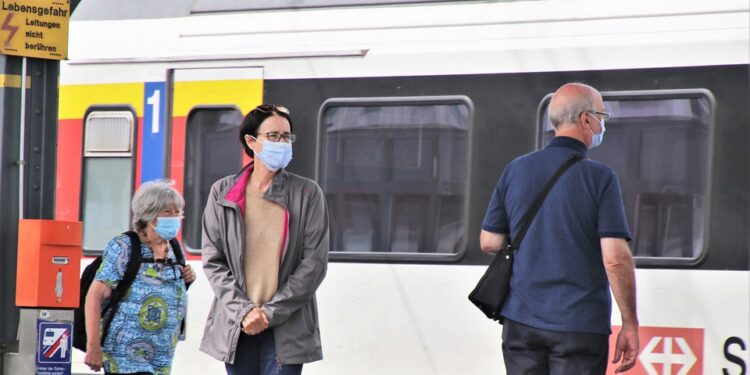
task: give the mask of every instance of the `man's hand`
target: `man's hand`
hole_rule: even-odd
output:
[[[268,328],[269,324],[268,318],[261,308],[257,307],[251,310],[242,320],[242,331],[246,334],[251,335],[255,335],[259,333]]]
[[[620,373],[630,370],[635,365],[639,352],[639,344],[638,329],[637,325],[624,325],[618,334],[615,346],[615,352],[612,364],[616,364],[621,361],[620,365],[615,372]]]

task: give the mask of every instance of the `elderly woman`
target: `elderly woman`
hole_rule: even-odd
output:
[[[206,324],[201,350],[224,362],[228,374],[300,374],[304,363],[322,359],[322,354],[315,294],[325,275],[329,248],[329,229],[325,195],[314,181],[288,172],[284,169],[291,160],[294,137],[289,111],[281,106],[261,105],[250,111],[242,122],[239,139],[247,155],[256,159],[234,175],[223,178],[213,185],[204,211],[202,246],[203,266],[215,295]]]
[[[181,266],[176,264],[175,252],[168,241],[175,237],[179,229],[184,202],[182,196],[166,181],[145,182],[135,194],[131,204],[133,217],[132,228],[140,240],[140,250],[143,260],[133,283],[122,299],[108,329],[105,340],[101,342],[100,322],[102,307],[122,279],[131,253],[131,241],[129,235],[121,234],[111,240],[104,251],[100,267],[86,297],[86,317],[87,349],[84,362],[93,370],[98,371],[103,365],[106,374],[148,374],[157,375],[170,373],[172,360],[186,306],[186,285],[194,281],[196,275],[189,265]]]

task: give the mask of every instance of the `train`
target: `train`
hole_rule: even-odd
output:
[[[553,135],[546,111],[552,93],[565,82],[583,82],[601,90],[610,119],[604,143],[589,155],[610,165],[620,178],[635,262],[642,352],[631,374],[746,374],[750,365],[750,136],[750,6],[747,1],[512,1],[320,0],[275,2],[174,0],[167,7],[159,2],[81,1],[71,18],[69,56],[60,69],[55,219],[83,221],[84,263],[100,252],[112,236],[130,227],[129,199],[142,182],[170,178],[187,200],[181,238],[190,264],[200,271],[201,214],[212,182],[236,172],[248,161],[236,136],[242,116],[262,102],[288,107],[297,137],[289,170],[317,181],[326,194],[332,227],[329,272],[318,293],[324,360],[304,366],[306,374],[503,374],[500,325],[485,318],[466,298],[492,258],[479,250],[480,227],[491,193],[505,165],[518,156],[543,148]],[[212,291],[202,272],[189,291],[185,333],[174,358],[173,374],[222,374],[223,364],[198,351]],[[74,352],[73,373],[89,373],[78,350]],[[621,321],[615,306],[611,322],[616,333]]]

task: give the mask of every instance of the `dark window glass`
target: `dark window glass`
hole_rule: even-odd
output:
[[[192,110],[187,118],[186,134],[184,196],[186,204],[183,231],[183,240],[189,252],[198,252],[201,246],[202,216],[212,184],[219,179],[231,174],[238,172],[241,167],[243,150],[238,140],[239,126],[242,120],[242,115],[236,108],[202,108]]]
[[[469,107],[466,103],[446,104],[412,104],[408,103],[379,104],[339,103],[325,107],[322,118],[324,133],[323,165],[321,177],[329,204],[332,228],[333,250],[338,252],[423,253],[457,253],[466,235],[464,223],[464,204],[466,193],[466,171],[468,167],[468,133],[470,118]]]
[[[639,257],[695,259],[700,256],[704,248],[708,177],[709,139],[712,116],[712,102],[706,94],[689,94],[683,93],[650,95],[640,94],[604,96],[606,111],[612,113],[612,118],[606,122],[606,131],[603,144],[589,151],[590,158],[604,162],[615,170],[620,180],[628,223],[633,236],[631,247],[634,255]],[[542,119],[544,145],[554,136],[545,106]]]

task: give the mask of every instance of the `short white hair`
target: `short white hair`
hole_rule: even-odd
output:
[[[132,224],[132,229],[137,232],[144,230],[150,222],[156,219],[161,211],[173,206],[179,211],[183,210],[185,203],[183,198],[179,192],[174,188],[172,180],[156,180],[152,181],[144,182],[136,192],[132,198],[131,207],[133,215]]]
[[[554,94],[548,110],[549,120],[556,129],[561,123],[576,123],[580,114],[587,111],[596,110],[596,103],[598,99],[598,91],[594,88],[588,85],[580,83],[571,83],[563,86]],[[589,90],[581,90],[579,95],[568,96],[560,103],[556,103],[552,105],[561,89],[569,85],[573,85],[582,88],[586,88]]]

